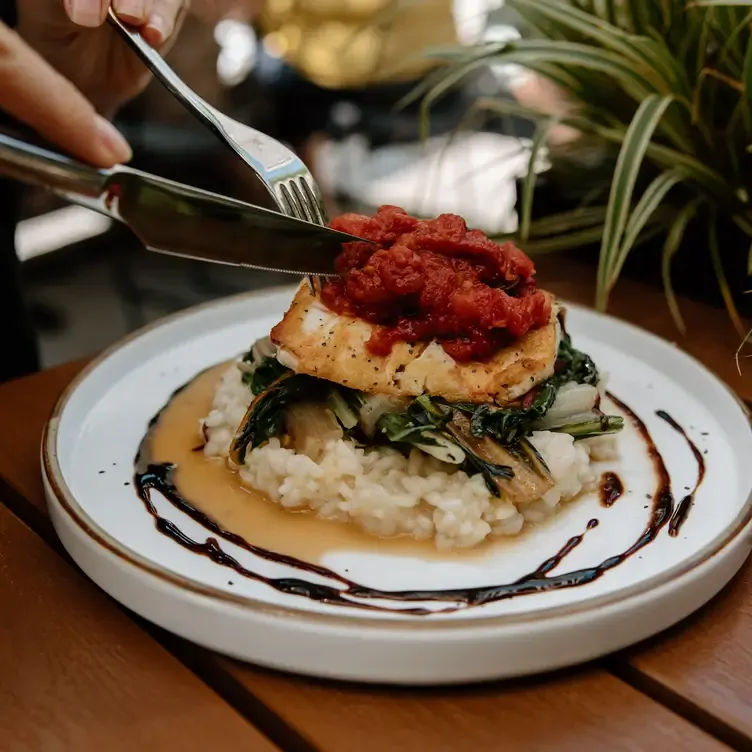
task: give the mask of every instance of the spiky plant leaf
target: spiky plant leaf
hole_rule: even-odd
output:
[[[602,309],[606,308],[609,292],[615,281],[613,273],[618,264],[618,255],[627,221],[634,187],[646,152],[656,128],[668,107],[673,102],[673,97],[654,94],[646,98],[639,107],[625,135],[614,172],[602,242],[598,277],[599,285],[598,306]]]
[[[718,238],[718,221],[717,212],[714,210],[709,225],[709,249],[714,272],[728,313],[735,328],[741,337],[746,337],[746,328],[740,316],[729,287],[728,282],[721,259]]]
[[[680,332],[685,333],[686,328],[673,287],[671,276],[671,265],[683,239],[686,227],[696,214],[702,199],[697,198],[691,201],[678,213],[667,235],[663,248],[661,266],[663,284],[668,306],[672,316]]]
[[[719,245],[717,222],[752,237],[752,0],[505,0],[524,21],[523,39],[505,44],[496,43],[458,51],[437,51],[447,66],[430,77],[424,111],[468,73],[486,64],[516,64],[550,80],[560,89],[565,106],[555,111],[544,101],[539,111],[503,101],[485,102],[478,109],[532,119],[537,125],[535,151],[544,150],[541,134],[549,128],[552,116],[581,135],[577,141],[548,155],[572,183],[582,180],[580,193],[599,203],[609,194],[609,206],[588,207],[532,220],[535,174],[527,178],[520,205],[522,243],[530,252],[546,252],[596,242],[602,226],[597,300],[604,305],[632,247],[657,230],[666,233],[661,264],[669,307],[677,322],[681,322],[670,281],[671,262],[678,253],[689,222],[715,217],[708,244],[711,261],[730,315],[739,323],[722,262],[730,244]],[[578,171],[575,166],[585,164],[594,147],[603,151],[602,164]],[[752,276],[752,248],[747,269]]]
[[[671,170],[656,177],[645,191],[639,201],[635,206],[627,223],[621,245],[615,257],[610,272],[609,283],[612,287],[617,280],[627,256],[650,219],[659,207],[670,190],[684,179],[681,170]]]
[[[520,224],[519,232],[521,240],[525,242],[529,241],[533,194],[537,173],[537,167],[541,150],[545,146],[551,129],[559,122],[561,118],[553,117],[538,124],[532,142],[527,172],[523,183]]]

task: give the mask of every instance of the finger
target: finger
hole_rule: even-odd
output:
[[[80,26],[95,27],[102,25],[106,18],[110,5],[110,0],[64,0],[64,6],[67,14],[72,22]],[[141,26],[147,22],[152,13],[153,0],[113,0],[112,7],[120,18],[127,23],[137,26]]]
[[[151,16],[153,11],[153,4],[152,0],[114,0],[112,6],[118,17],[127,23],[136,26],[142,26],[147,23]]]
[[[187,3],[177,0],[153,0],[153,8],[150,18],[142,30],[142,35],[154,48],[163,48],[170,39],[174,37],[176,31],[183,20]]]
[[[110,4],[110,0],[64,0],[64,7],[67,14],[71,21],[79,26],[90,27],[96,27],[103,24]]]
[[[73,84],[57,72],[20,39],[17,34],[0,23],[0,108],[31,127],[43,137],[68,153],[98,167],[107,167],[130,160],[131,152],[127,142],[111,124],[96,113],[92,105]]]

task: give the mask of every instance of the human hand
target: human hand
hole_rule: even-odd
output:
[[[98,112],[110,115],[122,104],[141,90],[149,78],[147,70],[105,21],[111,0],[51,0],[22,0],[18,5],[18,34],[0,23],[0,108],[31,127],[49,141],[72,155],[99,167],[107,167],[130,160],[131,151],[123,136]],[[173,39],[181,20],[181,0],[115,0],[115,9],[123,20],[140,28],[147,41],[164,51]]]
[[[54,68],[76,85],[101,114],[111,115],[125,102],[140,92],[149,80],[148,71],[109,24],[105,23],[110,5],[124,22],[139,28],[145,40],[164,53],[176,35],[177,28],[182,20],[183,0],[78,0],[19,0],[17,33]]]
[[[0,22],[0,109],[29,126],[46,139],[68,153],[98,167],[107,167],[130,160],[131,152],[129,146],[113,125],[95,111],[94,107],[72,83],[53,68],[35,52],[12,30]]]

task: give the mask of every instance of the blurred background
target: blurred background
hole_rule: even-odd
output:
[[[510,7],[512,0],[204,0],[194,9],[168,59],[180,76],[217,109],[290,144],[304,158],[325,193],[330,217],[344,211],[372,212],[384,202],[400,205],[414,215],[433,216],[444,211],[462,214],[470,224],[496,236],[517,232],[522,181],[532,163],[537,174],[534,224],[549,235],[538,239],[539,249],[556,250],[557,243],[594,264],[596,261],[615,154],[552,121],[545,125],[546,149],[536,150],[536,123],[520,114],[520,106],[562,115],[568,109],[558,90],[517,65],[491,53],[472,65],[469,73],[448,89],[432,106],[428,132],[422,130],[420,99],[405,104],[404,99],[427,83],[436,83],[436,62],[515,40],[530,30]],[[294,281],[292,277],[209,265],[143,251],[127,230],[94,213],[68,205],[38,190],[25,192],[24,217],[17,234],[28,298],[31,299],[45,367],[101,350],[123,335],[161,316],[221,296]],[[203,128],[196,124],[159,84],[154,84],[120,113],[116,121],[134,148],[134,167],[244,199],[244,166]],[[624,134],[638,104],[615,99],[614,79],[578,69],[568,77],[580,88],[590,120],[582,122],[584,133],[598,117]],[[679,291],[720,303],[712,268],[709,273],[697,270],[710,263],[705,244],[701,253],[675,266]],[[722,251],[736,300],[752,305],[752,295],[744,295],[752,262],[747,235]],[[628,260],[624,273],[656,279],[661,284],[661,248],[650,250],[651,223],[639,234],[649,251]],[[676,20],[690,18],[679,1],[645,0],[643,7],[658,31],[672,21],[663,17],[667,7],[677,8],[673,26],[677,28],[677,49],[703,49],[686,43]],[[683,217],[679,207],[655,214],[655,228],[664,233]],[[567,145],[575,140],[577,158],[553,170],[545,154],[567,151]],[[704,114],[701,87],[712,81],[692,60],[686,70],[699,70],[697,107]],[[564,39],[572,31],[563,25],[549,30],[550,39]],[[567,217],[565,241],[554,216]],[[594,18],[600,24],[597,0],[588,0]],[[612,14],[622,3],[606,3],[602,12]],[[716,98],[707,110],[712,116],[719,111]],[[746,159],[745,141],[736,150]],[[705,150],[708,161],[721,152]],[[729,38],[719,25],[720,40]]]

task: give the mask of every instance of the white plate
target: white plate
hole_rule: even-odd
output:
[[[697,481],[698,463],[684,437],[655,413],[664,409],[684,428],[706,462],[706,473],[686,522],[675,537],[663,525],[653,541],[585,584],[520,595],[440,614],[408,615],[396,611],[406,605],[387,600],[368,601],[383,608],[375,611],[318,602],[242,576],[183,547],[159,532],[133,487],[134,457],[148,422],[167,401],[172,392],[207,367],[237,355],[278,321],[291,299],[290,289],[230,299],[175,316],[130,338],[92,363],[62,396],[43,440],[43,468],[50,513],[63,544],[88,576],[128,608],[171,631],[222,653],[278,669],[350,680],[420,684],[474,681],[528,674],[591,659],[643,639],[679,621],[715,595],[739,569],[752,547],[748,525],[752,516],[752,434],[745,410],[730,392],[701,365],[673,346],[627,324],[571,306],[567,323],[576,346],[592,355],[600,369],[609,374],[609,390],[639,414],[662,455],[678,502]],[[644,441],[632,424],[619,438],[620,460],[602,468],[616,471],[626,484],[626,494],[607,509],[593,493],[566,505],[556,516],[515,538],[490,545],[481,556],[436,559],[385,550],[380,555],[335,551],[323,564],[362,585],[383,590],[468,588],[512,583],[533,571],[575,536],[585,536],[550,574],[566,585],[569,573],[591,569],[626,551],[640,539],[654,515],[652,497],[659,483]],[[343,584],[262,559],[224,539],[219,545],[249,570],[274,578],[297,577],[342,590]],[[210,533],[160,497],[155,499],[158,512],[194,540],[204,542]],[[434,600],[419,604],[436,610]]]

